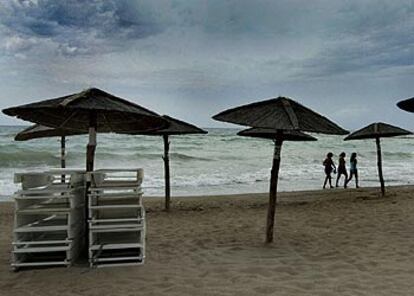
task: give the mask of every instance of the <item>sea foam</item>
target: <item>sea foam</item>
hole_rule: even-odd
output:
[[[268,190],[273,151],[273,141],[236,136],[237,129],[208,129],[209,134],[203,135],[171,136],[170,157],[172,195],[224,194],[231,193],[264,192]],[[368,140],[344,142],[342,136],[313,135],[318,138],[318,142],[285,142],[282,148],[282,159],[279,177],[279,190],[286,191],[321,188],[324,176],[322,162],[327,152],[333,152],[337,164],[339,152],[347,152],[347,167],[351,152],[358,152],[358,163],[361,186],[377,186],[376,150],[374,141]],[[113,134],[98,134],[98,144],[96,152],[96,168],[114,167],[118,168],[141,167],[145,170],[144,188],[146,195],[160,195],[164,194],[163,143],[161,137],[117,135]],[[58,138],[39,139],[23,142],[14,142],[13,137],[22,127],[4,127],[0,128],[0,199],[11,195],[18,188],[13,182],[13,174],[17,172],[43,170],[51,167],[58,168],[60,154]],[[384,139],[382,141],[384,177],[388,185],[411,184],[414,178],[414,160],[413,137]],[[84,167],[87,136],[68,137],[67,148],[67,167]]]

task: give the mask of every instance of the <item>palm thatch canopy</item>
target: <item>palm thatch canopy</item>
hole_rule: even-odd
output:
[[[226,110],[214,116],[213,119],[221,121],[254,127],[266,128],[270,128],[278,130],[297,130],[320,133],[345,135],[349,133],[325,117],[289,98],[283,97],[279,97],[273,99],[257,102]]]
[[[281,159],[280,154],[284,139],[283,134],[286,131],[303,131],[330,134],[344,135],[349,133],[325,117],[289,98],[283,97],[276,98],[249,104],[226,110],[212,117],[213,119],[258,128],[272,129],[271,135],[266,135],[262,133],[252,133],[257,136],[275,139],[275,145],[270,180],[269,201],[266,230],[266,242],[269,243],[273,241],[274,220],[275,216],[275,209],[277,201],[277,187],[280,164]]]
[[[84,131],[88,131],[89,135],[89,141],[87,146],[86,171],[93,171],[97,132],[111,132],[127,134],[136,133],[140,131],[148,131],[165,128],[169,123],[156,113],[130,102],[115,96],[96,88],[91,88],[79,93],[10,108],[3,110],[6,115],[13,116],[49,127]]]
[[[383,176],[382,165],[382,156],[380,138],[385,137],[392,137],[396,136],[409,135],[413,133],[411,132],[392,125],[380,122],[378,122],[369,125],[348,135],[344,140],[346,140],[374,139],[376,140],[377,156],[377,163],[378,173],[381,189],[382,195],[385,196],[385,184]]]
[[[127,134],[135,133],[139,131],[147,131],[165,128],[168,126],[168,122],[156,113],[142,107],[138,105],[115,96],[96,88],[91,88],[84,91],[70,95],[9,108],[2,111],[7,115],[12,116],[46,126],[61,129],[69,129],[88,132],[89,136],[89,140],[86,151],[86,171],[91,173],[94,169],[94,161],[97,142],[97,132],[111,132]],[[87,181],[85,185],[85,192],[88,192],[91,182]],[[85,221],[85,231],[88,232],[88,223]],[[87,236],[85,246],[88,246],[88,238]],[[85,195],[85,204],[87,204],[87,198]],[[88,217],[87,211],[84,218]]]
[[[61,151],[60,150],[61,160],[61,168],[66,168],[66,136],[86,134],[87,132],[84,131],[67,129],[46,127],[39,124],[36,124],[29,127],[18,133],[15,137],[15,141],[25,141],[33,139],[41,138],[54,137],[60,137]],[[62,178],[62,182],[66,181],[65,180],[65,176],[63,174]]]
[[[410,112],[414,112],[414,97],[409,99],[408,99],[398,102],[397,105],[400,109]]]
[[[277,130],[264,128],[248,128],[250,129],[243,130],[237,133],[237,135],[251,137],[262,138],[276,140],[278,134]],[[318,141],[315,137],[308,135],[299,131],[293,130],[285,130],[280,132],[282,140],[285,141]]]
[[[96,131],[101,132],[130,133],[132,131],[148,131],[167,127],[168,125],[165,120],[155,113],[138,105],[115,96],[96,88],[91,88],[84,91],[70,95],[9,108],[2,111],[7,115],[13,116],[49,127],[71,129],[83,131],[88,131],[90,126],[91,114],[95,114],[96,118]]]
[[[35,124],[23,130],[16,135],[14,139],[17,141],[23,141],[40,138],[55,137],[62,137],[66,136],[86,134],[86,132],[84,131],[66,129],[52,128],[44,126],[37,124]]]
[[[367,126],[352,133],[343,139],[346,141],[349,140],[367,139],[387,137],[392,137],[396,136],[409,135],[413,133],[409,131],[389,124],[378,122],[377,123],[373,123]]]
[[[191,124],[163,114],[162,118],[166,120],[169,124],[169,126],[165,128],[157,130],[139,133],[139,134],[146,135],[162,136],[165,135],[174,135],[197,134],[207,134],[208,132]]]

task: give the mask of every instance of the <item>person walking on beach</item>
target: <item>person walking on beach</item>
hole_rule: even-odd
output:
[[[349,178],[346,182],[345,187],[349,183],[353,176],[355,176],[355,180],[356,188],[359,188],[358,182],[358,178],[357,161],[357,152],[356,154],[355,152],[351,154],[350,161],[350,174]]]
[[[336,187],[340,187],[339,186],[338,184],[341,177],[343,175],[345,176],[344,183],[344,188],[347,188],[347,184],[348,174],[346,168],[345,156],[346,156],[345,152],[342,152],[339,156],[338,167],[336,183]]]
[[[326,157],[326,158],[323,162],[325,174],[326,175],[325,180],[323,186],[323,188],[324,190],[329,179],[329,184],[330,188],[333,188],[332,183],[332,179],[331,174],[332,172],[336,173],[336,167],[332,159],[333,155],[333,153],[329,152]]]

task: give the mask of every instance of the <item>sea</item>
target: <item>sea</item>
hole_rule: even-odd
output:
[[[170,136],[171,191],[173,196],[206,195],[268,192],[274,144],[269,140],[237,136],[238,129],[207,128],[208,135],[192,135]],[[328,152],[334,153],[334,161],[338,163],[338,155],[345,151],[348,168],[350,154],[355,151],[358,155],[358,165],[361,187],[378,186],[376,148],[374,140],[344,141],[342,136],[311,134],[319,140],[315,142],[285,142],[282,147],[281,164],[279,176],[279,191],[291,191],[321,189],[324,178],[323,161]],[[162,137],[156,136],[134,136],[114,134],[98,134],[95,168],[143,168],[145,175],[143,185],[146,196],[162,196],[164,192],[163,145]],[[45,138],[19,142],[14,141],[14,135],[26,127],[18,126],[0,126],[0,200],[9,200],[14,192],[18,189],[18,184],[13,183],[14,173],[41,171],[60,166],[60,138]],[[414,136],[382,139],[383,163],[384,177],[387,185],[406,185],[414,183]],[[67,137],[67,167],[84,168],[85,162],[87,136]],[[351,180],[350,187],[355,186]]]

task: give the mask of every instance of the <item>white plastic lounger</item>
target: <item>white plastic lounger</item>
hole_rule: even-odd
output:
[[[108,169],[87,173],[79,169],[54,169],[46,172],[19,174],[15,174],[15,182],[21,184],[21,189],[14,194],[15,208],[11,267],[16,270],[25,267],[70,266],[77,258],[85,242],[86,234],[89,238],[88,253],[90,267],[123,266],[144,264],[145,255],[145,235],[146,231],[145,216],[145,210],[142,204],[143,193],[141,187],[143,179],[143,169]],[[85,191],[87,181],[91,184],[88,192]],[[87,225],[88,232],[84,233]]]
[[[88,176],[92,185],[88,194],[89,222],[89,262],[91,267],[123,266],[130,265],[139,265],[144,263],[145,253],[145,210],[142,204],[142,191],[141,187],[143,176],[143,169],[118,170],[112,169],[110,170],[98,170]]]
[[[53,266],[70,266],[79,254],[79,250],[82,243],[84,214],[84,176],[76,175],[65,175],[64,183],[62,183],[62,171],[20,174],[15,174],[15,182],[20,183],[22,188],[14,194],[15,204],[15,209],[12,251],[12,268],[16,269],[24,267]]]

